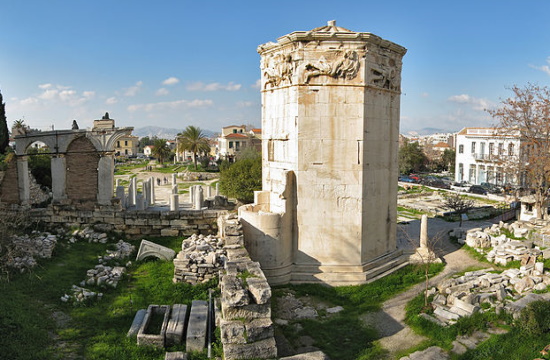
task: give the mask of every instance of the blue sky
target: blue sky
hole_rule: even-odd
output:
[[[108,111],[118,126],[142,127],[150,125],[184,129],[188,124],[218,132],[223,126],[237,124],[260,125],[261,115],[258,82],[260,76],[257,46],[294,31],[308,30],[325,25],[328,20],[337,20],[337,25],[359,32],[370,32],[405,47],[408,51],[403,60],[401,111],[401,133],[430,127],[454,131],[466,126],[488,126],[494,123],[483,109],[496,106],[503,99],[511,95],[509,88],[514,85],[524,86],[529,82],[544,86],[550,86],[550,0],[413,1],[409,0],[306,1],[213,1],[69,0],[19,0],[0,3],[0,90],[4,97],[9,125],[19,118],[35,129],[69,129],[74,118],[83,129]]]

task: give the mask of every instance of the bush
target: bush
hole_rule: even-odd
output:
[[[257,156],[250,158],[244,158],[237,161],[224,169],[220,166],[220,190],[226,196],[235,198],[239,201],[245,203],[252,203],[254,199],[254,191],[261,190],[262,182],[262,163],[261,156]]]
[[[537,336],[550,331],[550,302],[546,301],[536,301],[529,304],[521,311],[520,316],[517,322],[517,325],[524,334]]]

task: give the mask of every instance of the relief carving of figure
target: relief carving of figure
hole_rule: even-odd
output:
[[[400,91],[400,85],[401,81],[399,68],[398,67],[393,59],[390,59],[388,64],[379,64],[372,67],[370,71],[371,73],[371,84],[383,88],[396,91]]]
[[[264,86],[265,90],[269,84],[273,87],[277,86],[286,80],[292,85],[292,77],[294,68],[291,55],[277,54],[271,61],[269,65],[264,69],[264,76],[266,80]]]
[[[306,74],[305,75],[305,83],[308,84],[311,78],[323,75],[335,78],[341,78],[350,80],[356,77],[360,67],[359,56],[356,51],[346,50],[341,58],[333,64],[330,64],[322,55],[317,63],[313,64],[310,63],[305,65]]]

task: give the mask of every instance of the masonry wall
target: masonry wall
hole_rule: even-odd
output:
[[[216,221],[219,216],[227,214],[225,210],[179,211],[122,211],[111,206],[101,207],[94,210],[86,211],[54,206],[49,208],[35,209],[30,209],[29,214],[32,219],[55,225],[63,225],[79,227],[90,225],[100,227],[102,231],[113,231],[123,233],[131,237],[148,236],[190,236],[195,233],[207,235],[217,233],[218,229]],[[7,208],[0,211],[12,211]]]
[[[7,169],[4,173],[4,177],[0,181],[0,202],[4,203],[13,204],[18,204],[19,202],[18,178],[17,173],[17,164],[15,158],[8,163]]]
[[[99,154],[91,142],[85,137],[81,137],[76,139],[69,145],[66,156],[67,171],[66,174],[67,179],[66,184],[67,197],[75,204],[81,204],[79,208],[93,209],[97,201],[98,185],[98,172]]]

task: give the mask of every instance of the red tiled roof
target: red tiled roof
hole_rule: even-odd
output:
[[[225,138],[247,138],[247,136],[241,133],[231,133],[227,135],[226,134]]]

